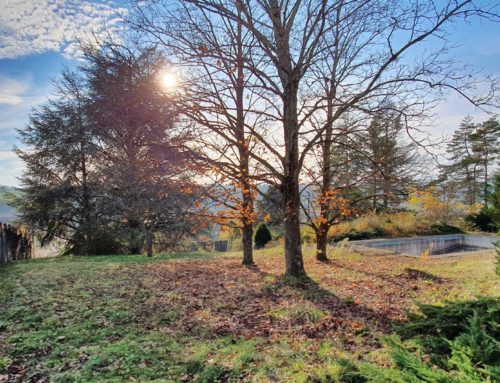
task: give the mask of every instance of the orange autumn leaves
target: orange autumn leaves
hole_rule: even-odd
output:
[[[341,219],[349,216],[353,214],[353,211],[350,205],[350,200],[344,197],[341,190],[334,188],[330,188],[319,195],[316,202],[321,207],[322,213],[335,212],[338,219]],[[329,223],[328,217],[324,214],[320,214],[319,216],[314,219],[315,223],[320,224],[325,224]]]
[[[221,208],[213,215],[214,223],[224,226],[239,228],[243,225],[250,225],[254,223],[256,218],[256,213],[254,208],[254,204],[256,197],[256,187],[254,182],[248,177],[244,177],[244,174],[238,174],[239,180],[228,179],[213,165],[212,172],[220,175],[218,182],[221,187],[218,191],[216,196],[214,196],[217,203],[216,207]]]

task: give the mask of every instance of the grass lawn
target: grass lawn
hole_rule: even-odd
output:
[[[283,261],[281,249],[256,250],[257,269],[240,266],[239,254],[182,254],[157,256],[151,259],[137,256],[67,257],[17,262],[0,269],[0,382],[240,382],[354,382],[347,374],[350,364],[372,363],[381,366],[391,365],[386,349],[381,342],[382,337],[393,332],[393,324],[406,320],[406,310],[414,310],[416,301],[431,303],[499,295],[498,279],[494,276],[494,251],[487,251],[453,258],[422,260],[403,257],[365,257],[355,254],[337,256],[327,264],[315,262],[312,249],[305,249],[306,267],[311,279],[307,281],[282,279]],[[409,272],[408,267],[431,274]]]

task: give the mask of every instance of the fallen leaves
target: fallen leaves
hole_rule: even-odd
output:
[[[164,312],[174,309],[180,312],[179,320],[168,324],[168,332],[177,331],[192,334],[200,333],[218,335],[232,335],[245,338],[262,337],[271,339],[282,335],[317,339],[332,337],[338,338],[348,345],[359,344],[359,333],[366,334],[360,343],[367,348],[378,347],[377,334],[390,332],[392,322],[406,319],[406,310],[412,307],[416,291],[434,288],[426,281],[416,280],[401,270],[400,274],[394,274],[396,268],[377,258],[335,261],[325,264],[309,259],[305,263],[314,281],[295,284],[290,284],[280,277],[282,264],[280,257],[268,257],[257,260],[260,268],[247,268],[241,265],[239,259],[230,258],[206,261],[194,260],[152,264],[142,271],[130,270],[130,278],[140,285],[155,292],[155,299],[149,299],[141,309],[153,317],[159,317]],[[278,311],[280,315],[269,315]],[[315,314],[314,309],[323,314]]]

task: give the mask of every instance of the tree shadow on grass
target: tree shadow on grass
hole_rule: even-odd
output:
[[[173,265],[165,265],[155,269],[155,281],[162,281],[155,287],[165,294],[175,296],[175,303],[181,312],[173,326],[179,326],[177,330],[188,335],[206,337],[231,336],[247,338],[292,337],[303,337],[320,340],[335,338],[348,349],[363,347],[371,349],[380,347],[376,333],[388,333],[394,320],[382,310],[378,311],[364,305],[354,299],[343,299],[311,279],[293,279],[276,276],[256,267],[248,268],[238,264],[235,260],[223,265],[215,262],[189,264],[184,262]],[[154,304],[147,310],[152,318],[157,310],[163,311],[169,306],[163,299],[162,305]]]
[[[281,277],[282,283],[292,288],[304,299],[314,304],[318,308],[327,312],[340,323],[345,322],[350,324],[354,328],[355,332],[359,332],[359,325],[369,326],[371,330],[385,332],[389,331],[394,320],[388,317],[385,313],[374,310],[356,301],[355,297],[351,297],[343,299],[323,287],[314,280],[309,277],[297,278],[291,278]]]
[[[407,285],[408,281],[415,280],[424,280],[430,282],[441,283],[445,282],[445,279],[436,275],[432,274],[428,272],[412,268],[405,268],[402,273],[394,276],[389,276],[385,274],[372,271],[368,271],[363,269],[359,267],[355,267],[342,264],[334,260],[330,260],[326,263],[329,265],[352,271],[376,278],[387,283],[393,284],[402,287],[400,286]]]

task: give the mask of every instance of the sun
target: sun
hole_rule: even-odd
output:
[[[177,77],[174,73],[166,71],[160,74],[160,80],[162,87],[166,90],[171,91],[175,90],[178,86],[178,81]]]

